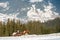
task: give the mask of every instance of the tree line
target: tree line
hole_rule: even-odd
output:
[[[15,21],[15,19],[11,20],[9,18],[7,22],[4,22],[0,21],[0,36],[12,36],[12,33],[17,31],[18,30],[21,32],[27,29],[28,30],[31,32],[28,34],[34,34],[38,35],[43,34],[47,34],[60,32],[60,25],[59,21],[60,23],[60,18],[57,18],[55,19],[51,21],[51,20],[47,22],[43,23],[42,23],[39,21],[30,21],[26,23],[24,23],[24,24],[20,22],[20,20]],[[47,27],[47,25],[48,25],[48,26]],[[49,26],[50,25],[52,26]]]

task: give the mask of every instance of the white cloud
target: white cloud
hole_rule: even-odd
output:
[[[9,15],[1,13],[0,14],[0,21],[6,22],[8,19],[13,20],[13,19],[18,20],[19,20],[24,23],[28,22],[27,21],[26,19],[16,17],[19,15],[19,12],[11,14],[9,14]],[[15,20],[15,22],[16,22],[16,21]]]
[[[21,11],[24,11],[29,9],[29,7],[25,8],[21,8]]]
[[[19,11],[18,13],[10,14],[9,14],[7,18],[14,19],[18,19],[17,15],[18,16],[19,15]]]
[[[0,2],[0,7],[4,8],[1,10],[5,11],[9,10],[10,7],[8,6],[9,4],[9,2]]]
[[[6,8],[9,3],[7,2],[1,2],[0,5],[0,7]]]
[[[9,14],[9,15],[1,13],[0,14],[0,21],[6,21],[8,18],[12,20],[13,19],[17,19],[15,20],[19,19],[16,17],[20,14],[19,13],[13,14]]]
[[[34,3],[35,2],[42,2],[44,0],[30,0],[30,2]]]
[[[25,8],[21,8],[21,11],[25,11],[27,9]]]
[[[49,2],[48,4],[50,5],[45,6],[47,5],[43,5],[44,9],[44,11],[39,9],[36,9],[35,5],[32,5],[31,9],[27,12],[28,20],[32,20],[32,21],[36,20],[36,21],[40,20],[42,22],[49,21],[47,20],[52,20],[60,15],[58,14],[60,13],[57,13],[53,10],[51,9],[55,7],[53,6],[52,3]]]
[[[2,10],[5,11],[9,10],[10,7],[7,7]]]
[[[0,13],[0,21],[4,21],[7,16],[8,15]]]

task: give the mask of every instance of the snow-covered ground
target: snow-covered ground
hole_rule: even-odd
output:
[[[17,36],[13,37],[15,36],[5,37],[0,37],[0,40],[60,40],[60,33],[55,33],[53,34],[41,35],[29,35]]]

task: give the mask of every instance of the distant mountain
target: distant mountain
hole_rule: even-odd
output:
[[[52,12],[51,8],[52,10],[52,7],[50,3],[49,4],[44,10],[45,11],[39,10],[41,9],[36,9],[35,5],[32,5],[31,9],[27,12],[28,20],[31,21],[37,21],[46,22],[46,21],[55,19],[55,18],[60,16],[56,14],[59,14],[55,12]]]
[[[40,0],[15,0],[17,1],[14,0],[10,1],[12,0],[7,0],[3,1],[1,0],[0,5],[0,21],[5,21],[3,22],[7,21],[8,18],[13,19],[17,20],[15,19],[21,20],[19,21],[26,23],[24,22],[33,21],[37,21],[46,22],[46,21],[55,19],[55,18],[60,16],[59,13],[60,15],[60,13],[57,12],[56,7],[53,5],[54,4],[49,1],[42,0],[38,1]]]
[[[54,20],[50,20],[44,23],[45,26],[49,27],[53,27],[57,26],[60,27],[60,18],[55,18]]]

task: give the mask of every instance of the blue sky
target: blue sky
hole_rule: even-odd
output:
[[[13,15],[13,14],[19,13],[19,15],[17,16],[19,18],[21,17],[21,18],[26,18],[27,17],[27,12],[30,10],[30,8],[33,4],[36,5],[36,7],[37,9],[40,9],[44,11],[44,4],[46,6],[49,5],[49,2],[52,3],[52,5],[54,5],[52,6],[53,8],[52,8],[52,11],[54,11],[60,14],[60,0],[34,0],[32,1],[32,0],[0,0],[0,12],[1,14],[7,14],[7,15],[10,15],[11,14]],[[53,6],[54,6],[54,7]]]
[[[56,8],[57,12],[59,12],[60,14],[60,0],[52,0],[51,3],[53,3],[53,4]]]
[[[7,2],[8,1],[9,2],[9,5],[11,7],[11,9],[9,9],[10,13],[16,11],[18,9],[22,7],[30,6],[29,0],[24,0],[24,1],[23,0],[0,0],[0,2]],[[60,0],[43,0],[47,2],[47,1],[50,1],[56,7],[56,11],[60,13]],[[11,9],[13,9],[11,10]],[[12,10],[14,10],[12,11]],[[47,4],[48,4],[48,3]],[[39,4],[38,4],[39,5]]]

